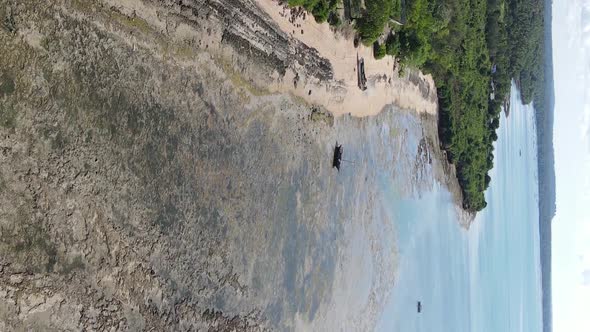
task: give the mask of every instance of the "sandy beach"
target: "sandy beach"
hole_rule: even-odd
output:
[[[394,57],[388,56],[379,60],[374,59],[372,48],[360,44],[356,49],[352,40],[332,31],[329,25],[316,23],[312,15],[299,16],[292,20],[291,9],[275,0],[256,0],[257,5],[288,35],[317,50],[321,56],[329,60],[334,74],[334,82],[320,82],[309,78],[305,85],[295,88],[289,79],[283,80],[284,84],[277,84],[274,89],[284,92],[291,92],[305,99],[310,102],[322,105],[335,115],[350,114],[354,116],[368,116],[378,114],[385,105],[393,104],[401,108],[414,110],[420,113],[436,114],[437,110],[436,90],[431,76],[415,72],[411,74],[415,77],[410,81],[408,73],[400,77],[398,71],[394,69]],[[368,87],[367,91],[361,91],[357,85],[357,57],[365,60],[365,69],[368,81]],[[286,75],[294,75],[292,71]]]

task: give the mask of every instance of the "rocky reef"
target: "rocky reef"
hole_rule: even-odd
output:
[[[392,282],[396,248],[380,248],[378,234],[391,234],[373,221],[375,171],[366,167],[336,177],[329,154],[337,138],[360,152],[364,129],[395,122],[390,113],[374,120],[334,119],[331,114],[292,95],[271,93],[264,82],[280,81],[288,67],[313,80],[332,80],[331,66],[318,53],[281,32],[248,0],[190,1],[0,0],[0,239],[0,330],[212,330],[216,331],[290,329],[303,326],[324,327],[345,302],[336,289],[346,289],[356,266],[369,258],[373,275],[364,309],[355,308],[341,321],[369,329]],[[440,159],[434,116],[412,117],[420,145],[400,154],[406,156],[409,170],[420,169]],[[359,233],[371,257],[359,262],[347,254]],[[419,173],[410,183],[424,183]],[[445,181],[441,166],[436,176]]]

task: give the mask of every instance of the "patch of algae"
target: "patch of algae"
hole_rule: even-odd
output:
[[[114,7],[107,9],[91,1],[79,0],[71,0],[71,6],[76,10],[87,14],[94,13],[101,13],[107,16],[109,20],[131,29],[139,31],[145,34],[155,33],[156,32],[147,21],[135,15],[133,16],[129,16],[122,13]]]
[[[155,33],[155,30],[143,19],[136,16],[130,17],[119,12],[116,10],[112,9],[109,13],[110,18],[116,21],[121,24],[133,29],[139,30],[141,32],[145,34]]]
[[[236,71],[231,63],[225,59],[218,56],[213,58],[214,62],[225,72],[228,77],[235,87],[242,88],[248,91],[252,95],[257,97],[272,94],[269,90],[262,88],[256,86],[244,78]]]

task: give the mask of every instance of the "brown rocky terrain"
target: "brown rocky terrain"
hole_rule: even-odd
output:
[[[372,254],[374,277],[366,310],[356,308],[350,319],[375,316],[374,307],[382,301],[378,290],[390,284],[395,264],[394,248],[378,248],[373,234],[386,232],[370,223],[374,215],[374,171],[365,166],[341,175],[331,169],[331,149],[338,138],[356,151],[363,151],[363,130],[396,120],[389,114],[372,119],[334,118],[325,108],[288,93],[274,93],[267,87],[285,79],[287,70],[314,82],[332,82],[332,65],[315,50],[285,34],[249,0],[190,1],[186,0],[54,0],[0,0],[0,331],[65,331],[292,330],[304,323],[324,324],[341,305],[335,285],[347,281],[358,261],[346,256],[354,234],[362,234]],[[417,170],[439,160],[434,116],[414,117],[418,135],[423,135],[419,148],[406,153],[409,165]],[[446,182],[441,166],[435,175]],[[411,183],[423,181],[417,176]]]

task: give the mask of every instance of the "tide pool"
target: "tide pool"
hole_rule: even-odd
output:
[[[542,318],[538,215],[537,154],[534,114],[533,107],[521,105],[518,90],[513,85],[511,93],[511,109],[509,118],[502,114],[494,153],[495,158],[491,184],[486,193],[488,207],[479,214],[469,230],[460,227],[451,195],[443,187],[435,184],[432,189],[409,198],[398,191],[398,180],[384,175],[380,184],[380,194],[385,207],[385,213],[395,229],[399,260],[394,285],[376,327],[377,331],[475,331],[479,332],[542,331]],[[422,313],[416,311],[417,300],[422,302]]]

